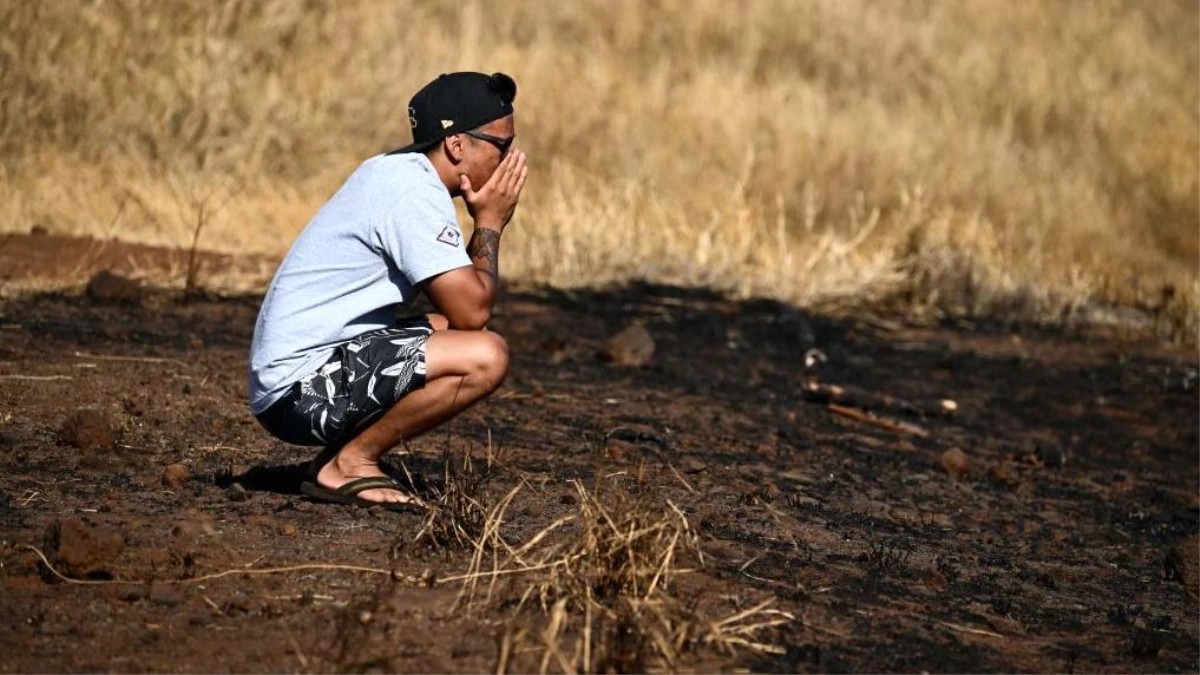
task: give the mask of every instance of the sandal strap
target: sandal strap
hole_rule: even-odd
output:
[[[404,492],[400,485],[390,478],[382,477],[368,477],[353,480],[337,488],[337,492],[351,496],[355,496],[366,490],[375,489],[386,489]]]

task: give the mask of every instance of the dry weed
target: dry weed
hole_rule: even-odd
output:
[[[461,457],[457,463],[452,453],[446,450],[442,457],[444,468],[441,486],[432,487],[433,497],[429,502],[430,507],[421,527],[414,539],[415,543],[438,549],[453,546],[461,548],[474,548],[484,535],[491,515],[484,505],[486,487],[495,475],[492,455],[489,451],[486,463],[482,468],[478,468],[469,451],[461,453]],[[501,501],[505,508],[512,501],[510,496]]]
[[[508,591],[519,597],[512,610],[515,616],[542,616],[541,630],[530,630],[524,620],[503,635],[498,649],[498,672],[506,672],[521,655],[532,655],[539,672],[639,672],[677,669],[685,657],[710,648],[729,655],[744,651],[777,652],[778,648],[764,641],[763,632],[794,618],[771,608],[771,599],[716,620],[672,591],[675,577],[690,570],[683,565],[704,565],[696,534],[682,511],[669,502],[657,510],[646,502],[621,499],[607,505],[577,482],[578,512],[551,523],[519,547],[511,546],[495,535],[513,492],[492,510],[460,600],[468,607],[487,606],[496,596],[496,581],[503,579]],[[478,581],[489,582],[487,594],[479,593]]]

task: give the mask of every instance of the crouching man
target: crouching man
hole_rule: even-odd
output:
[[[282,261],[260,308],[250,355],[249,384],[251,411],[268,431],[287,443],[322,447],[304,492],[315,499],[354,505],[380,504],[395,510],[421,509],[423,504],[384,474],[378,461],[390,449],[447,421],[500,386],[508,367],[506,342],[486,328],[497,293],[500,238],[512,216],[527,177],[526,156],[512,147],[515,136],[513,104],[517,85],[508,75],[463,72],[439,76],[414,95],[408,107],[414,143],[365,161],[312,219]],[[410,303],[422,291],[440,313],[396,320],[395,306]],[[462,197],[475,226],[470,242],[464,242],[451,199]]]

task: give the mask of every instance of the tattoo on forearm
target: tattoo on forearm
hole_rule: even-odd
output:
[[[494,282],[498,283],[499,275],[499,268],[498,261],[499,253],[500,233],[494,230],[483,228],[476,228],[467,247],[468,256],[474,261],[482,259],[487,260],[488,270]]]

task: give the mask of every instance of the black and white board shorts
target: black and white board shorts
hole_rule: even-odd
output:
[[[426,342],[434,330],[424,315],[397,320],[394,327],[367,332],[337,346],[328,361],[315,372],[292,385],[284,396],[257,416],[261,424],[276,437],[290,444],[312,446],[341,447],[408,394],[424,387],[426,382]]]

